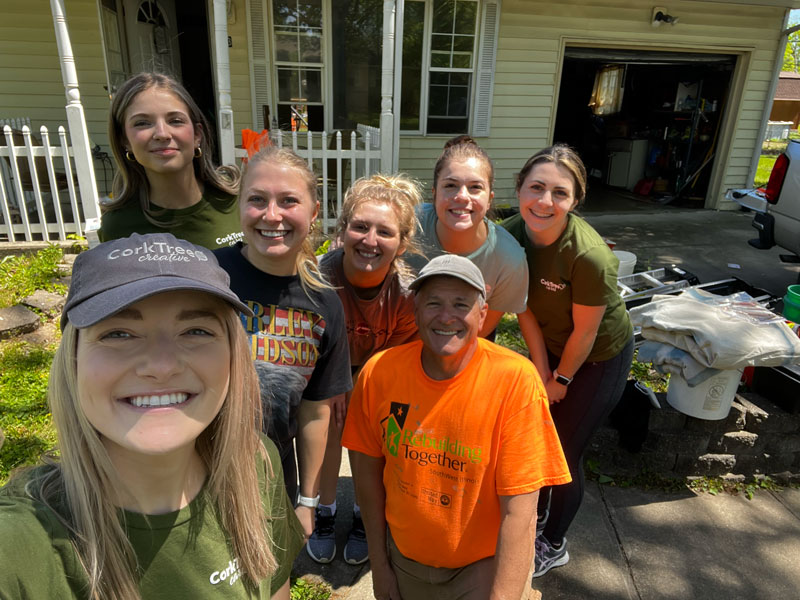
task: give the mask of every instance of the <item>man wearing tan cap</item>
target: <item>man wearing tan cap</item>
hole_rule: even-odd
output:
[[[532,559],[538,490],[544,486],[567,483],[571,479],[549,411],[544,387],[532,363],[519,355],[478,337],[487,312],[484,283],[480,270],[466,258],[446,254],[429,261],[409,288],[415,291],[415,316],[421,340],[378,353],[364,366],[352,396],[342,441],[353,453],[355,464],[354,480],[368,539],[375,597],[381,600],[411,600],[419,598],[520,599],[530,589],[528,580]]]

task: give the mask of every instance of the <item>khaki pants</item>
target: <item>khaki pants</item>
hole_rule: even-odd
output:
[[[494,570],[493,557],[486,558],[459,568],[440,568],[424,565],[406,557],[400,552],[387,529],[387,543],[390,561],[397,580],[400,593],[404,600],[487,600],[490,594]]]

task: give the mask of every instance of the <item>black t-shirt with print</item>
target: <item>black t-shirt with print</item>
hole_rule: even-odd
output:
[[[335,290],[311,290],[308,294],[303,290],[299,276],[274,276],[257,269],[243,255],[241,242],[234,246],[214,251],[219,264],[231,276],[230,287],[254,312],[254,317],[240,316],[249,338],[252,356],[259,378],[266,419],[270,421],[268,435],[281,448],[287,448],[297,433],[297,411],[302,398],[314,401],[323,400],[349,391],[352,387],[348,346],[342,305]]]

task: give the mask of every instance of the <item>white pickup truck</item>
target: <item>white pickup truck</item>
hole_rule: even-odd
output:
[[[769,249],[776,245],[788,250],[792,254],[779,256],[783,262],[800,263],[800,140],[791,140],[784,153],[777,158],[765,190],[728,190],[726,198],[756,212],[751,225],[759,231],[759,237],[748,242],[752,246],[761,249]]]

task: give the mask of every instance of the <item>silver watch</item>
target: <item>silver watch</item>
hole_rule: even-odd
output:
[[[318,494],[314,497],[308,497],[298,494],[297,505],[311,508],[315,508],[319,505],[320,499],[320,495]]]

